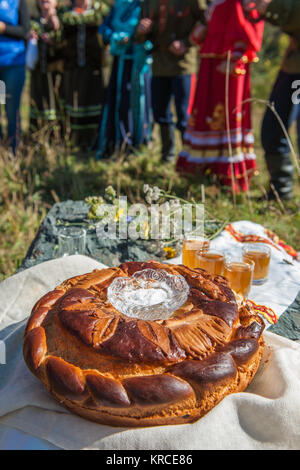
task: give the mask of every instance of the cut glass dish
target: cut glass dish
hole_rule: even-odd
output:
[[[119,277],[113,280],[107,291],[108,301],[120,312],[129,317],[152,321],[166,319],[186,302],[189,292],[189,287],[183,276],[170,274],[163,270],[146,269],[135,273],[132,277]]]

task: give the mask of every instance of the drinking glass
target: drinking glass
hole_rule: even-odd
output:
[[[197,263],[196,256],[198,252],[203,252],[208,250],[210,246],[210,241],[207,239],[199,237],[194,239],[190,238],[183,241],[182,254],[182,261],[183,265],[193,269],[197,267]]]
[[[232,290],[246,298],[248,297],[250,291],[253,278],[254,268],[255,263],[251,260],[244,261],[242,257],[238,258],[231,258],[226,260],[224,266],[224,276],[227,280]]]
[[[72,226],[74,227],[65,227],[60,229],[58,235],[58,248],[59,256],[62,257],[70,255],[81,254],[85,254],[86,242],[86,231],[82,228]]]
[[[244,261],[251,260],[253,261],[255,265],[254,269],[253,282],[254,285],[260,285],[267,281],[269,273],[270,264],[271,256],[271,250],[268,245],[259,243],[253,244],[248,244],[244,246],[242,250],[243,254]]]
[[[223,253],[216,251],[203,251],[201,252],[197,252],[196,257],[197,264],[196,267],[201,268],[207,271],[212,274],[218,275],[222,275],[223,273],[225,259],[225,255]]]

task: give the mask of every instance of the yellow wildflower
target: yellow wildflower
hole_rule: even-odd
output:
[[[144,221],[146,222],[143,222],[142,227],[145,239],[147,239],[148,238],[150,229],[149,226],[148,222]]]
[[[169,259],[171,259],[175,257],[177,253],[175,249],[169,246],[168,247],[164,247],[163,250],[164,250],[166,254],[166,258]]]
[[[117,222],[119,220],[121,216],[123,216],[125,211],[124,208],[123,209],[119,209],[116,214],[115,218],[115,222]]]

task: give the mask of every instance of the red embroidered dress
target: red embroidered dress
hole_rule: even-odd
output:
[[[251,21],[246,18],[240,0],[215,0],[208,10],[208,32],[200,51],[201,62],[194,104],[191,116],[184,140],[184,146],[177,161],[177,170],[182,173],[203,174],[209,172],[216,174],[224,185],[234,186],[236,192],[245,191],[249,188],[249,180],[256,168],[256,158],[254,152],[254,138],[251,128],[251,116],[250,103],[241,104],[250,97],[250,75],[249,64],[257,59],[256,54],[259,50],[262,42],[264,25],[262,21],[256,21],[258,14],[255,10],[251,12]],[[232,68],[229,78],[228,86],[226,87],[226,63],[229,51],[231,55],[231,64]],[[226,103],[228,103],[228,120],[226,110]],[[228,139],[230,134],[231,152]],[[226,99],[226,88],[228,92],[228,99]],[[219,71],[218,67],[222,67],[223,72]]]

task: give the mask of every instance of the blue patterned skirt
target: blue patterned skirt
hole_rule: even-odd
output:
[[[111,75],[101,116],[96,141],[93,148],[96,152],[96,159],[108,158],[117,151],[135,149],[149,141],[151,137],[152,125],[151,92],[151,70],[149,67],[146,72],[140,72],[132,59],[120,56],[114,58]]]

